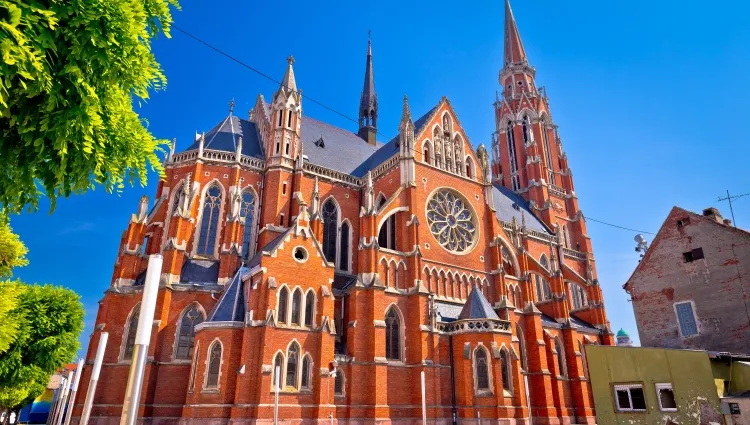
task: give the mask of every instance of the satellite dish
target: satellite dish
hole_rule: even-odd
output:
[[[645,240],[644,236],[642,234],[638,234],[634,237],[634,241],[639,244],[641,244],[646,241]]]

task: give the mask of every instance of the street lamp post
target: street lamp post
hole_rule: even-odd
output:
[[[95,395],[104,354],[108,339],[108,332],[101,332],[99,343],[91,374],[83,409],[80,420],[79,425],[86,425],[89,419],[94,397]]]
[[[138,410],[150,339],[152,333],[153,321],[163,260],[161,254],[151,254],[149,260],[144,286],[138,323],[134,344],[131,364],[121,418],[120,425],[135,425],[138,414]]]
[[[80,358],[77,365],[75,377],[71,388],[70,393],[68,404],[67,413],[64,424],[69,425],[73,414],[74,405],[78,387],[83,371],[84,359]]]

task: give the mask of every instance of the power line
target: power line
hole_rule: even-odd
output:
[[[269,75],[253,67],[239,59],[207,42],[174,24],[171,24],[171,27],[212,50],[269,80],[277,84],[281,85],[282,83]],[[300,94],[303,98],[320,106],[354,123],[358,123],[357,120],[310,97],[296,90],[296,93]],[[656,233],[634,229],[609,223],[588,217],[584,218],[598,223],[625,230],[641,233],[645,233],[654,235]],[[391,140],[392,137],[387,136],[380,132],[376,133],[386,138],[386,140]],[[419,151],[413,148],[408,148],[417,154]],[[435,160],[434,153],[432,160]]]

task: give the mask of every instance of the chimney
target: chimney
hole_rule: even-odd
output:
[[[720,224],[725,224],[725,222],[719,211],[715,208],[714,207],[710,207],[703,210],[703,216],[708,217]]]
[[[733,222],[729,219],[724,219],[723,221],[724,225],[728,226],[726,227],[731,227],[732,223]]]

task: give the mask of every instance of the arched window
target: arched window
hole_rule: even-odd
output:
[[[570,248],[570,237],[568,231],[567,225],[563,225],[562,229],[563,235],[563,243],[565,248]]]
[[[203,314],[197,305],[193,304],[183,313],[179,321],[175,359],[182,360],[190,360],[192,357],[192,353],[194,345],[195,330],[195,326],[203,322],[204,320]]]
[[[322,218],[324,223],[323,234],[323,251],[327,261],[331,262],[335,262],[336,256],[336,246],[338,222],[338,210],[333,200],[329,198],[324,204],[322,210]]]
[[[514,302],[514,306],[519,309],[523,307],[522,303],[521,290],[519,287],[515,287],[514,290],[513,296]]]
[[[123,360],[128,360],[132,359],[133,352],[138,323],[140,311],[140,304],[138,304],[132,311],[128,321],[126,332],[124,338],[125,343],[123,349],[123,354],[122,356]]]
[[[423,143],[423,161],[428,164],[432,164],[432,156],[429,139]]]
[[[580,354],[581,352],[581,358],[583,369],[583,371],[584,377],[588,378],[588,368],[584,344],[580,341],[578,343]]]
[[[511,180],[512,186],[512,190],[516,191],[520,189],[520,180],[518,176],[518,167],[515,144],[515,140],[513,130],[513,121],[508,121],[506,129],[506,135],[508,146],[510,169]]]
[[[298,287],[294,292],[292,298],[291,324],[300,325],[301,310],[302,304],[302,292]]]
[[[474,178],[472,171],[472,166],[470,158],[466,158],[465,167],[466,172],[466,176],[470,178]]]
[[[339,265],[339,269],[345,271],[350,271],[350,259],[349,261],[350,253],[350,227],[349,223],[345,221],[341,224],[340,242]]]
[[[344,372],[339,368],[336,372],[334,386],[334,394],[338,396],[344,396],[345,380]]]
[[[379,247],[394,250],[396,250],[396,217],[398,213],[394,213],[387,218],[383,223],[380,228],[378,235],[378,243]]]
[[[533,138],[532,134],[531,125],[528,115],[524,115],[522,119],[522,127],[523,131],[524,145],[528,145],[532,140]]]
[[[503,388],[506,391],[511,392],[512,388],[512,381],[511,366],[508,351],[503,348],[500,353],[501,376]]]
[[[559,339],[555,338],[554,342],[554,346],[556,351],[556,358],[558,365],[559,370],[558,375],[561,376],[566,376],[565,366],[564,359],[565,359],[563,349]]]
[[[377,209],[381,209],[385,204],[387,200],[385,196],[384,196],[381,192],[378,197],[378,199],[376,203]]]
[[[517,336],[519,340],[519,347],[520,361],[522,370],[527,370],[527,355],[525,341],[523,332],[519,324],[516,325]]]
[[[585,289],[579,285],[571,282],[570,285],[572,305],[573,309],[578,309],[583,307],[587,305],[587,297]]]
[[[551,289],[548,281],[543,277],[537,274],[534,274],[535,284],[537,296],[537,302],[545,301],[551,299]]]
[[[302,368],[301,383],[301,388],[307,390],[311,389],[311,378],[312,362],[310,356],[306,355],[303,360]]]
[[[442,141],[441,132],[439,127],[435,127],[433,131],[433,140],[435,155],[435,161],[434,165],[438,167],[443,168],[442,159]]]
[[[287,323],[288,302],[289,294],[289,289],[285,286],[280,289],[277,319],[279,323]]]
[[[299,359],[299,348],[297,344],[293,343],[290,347],[287,354],[286,375],[285,386],[297,388],[298,363]]]
[[[213,389],[218,388],[222,353],[222,345],[217,341],[212,344],[212,345],[209,351],[209,357],[206,381],[206,388]]]
[[[306,296],[305,309],[305,326],[309,327],[313,327],[313,322],[315,303],[315,296],[313,292],[308,292]]]
[[[395,307],[391,307],[388,312],[385,318],[386,328],[386,358],[390,360],[401,360],[401,338],[400,333],[401,329],[400,322],[400,317],[396,311]]]
[[[475,360],[476,388],[479,391],[485,391],[490,390],[488,356],[486,350],[482,347],[480,347],[475,350],[474,362]]]
[[[276,355],[274,359],[274,364],[272,374],[272,379],[271,383],[272,389],[275,389],[276,381],[278,375],[278,385],[280,389],[282,385],[281,377],[283,374],[283,354],[279,352]]]
[[[549,271],[549,260],[547,260],[547,256],[545,254],[541,254],[543,255],[539,258],[539,263],[545,270]]]
[[[247,189],[242,194],[242,200],[240,213],[244,223],[242,252],[245,258],[248,259],[254,254],[251,249],[253,240],[252,236],[254,231],[254,227],[253,223],[255,210],[255,196],[251,190]]]
[[[205,194],[201,219],[199,240],[198,241],[197,254],[207,256],[214,256],[217,238],[221,203],[222,203],[222,194],[221,189],[217,183],[213,183],[208,189]]]
[[[184,184],[181,184],[176,187],[172,193],[173,193],[172,204],[171,202],[170,216],[175,214],[178,210],[180,202],[181,197],[181,193],[183,190]]]
[[[544,147],[545,160],[547,167],[547,171],[549,183],[555,185],[555,177],[554,170],[551,153],[548,134],[548,130],[546,126],[546,122],[544,122],[541,127]]]

